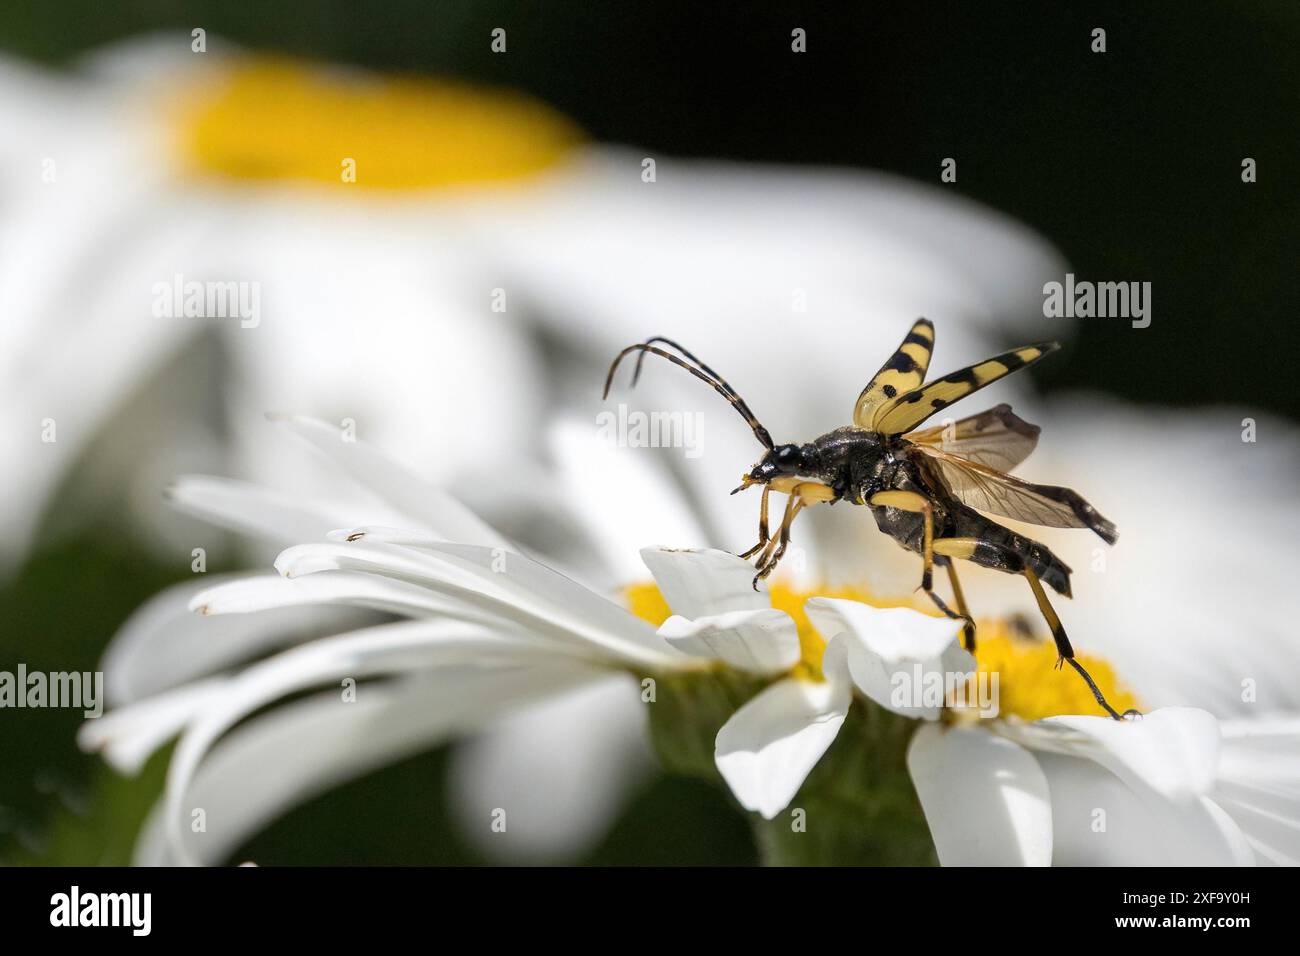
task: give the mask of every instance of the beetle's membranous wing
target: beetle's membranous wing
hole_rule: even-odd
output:
[[[1064,528],[1089,528],[1110,545],[1118,539],[1117,528],[1076,492],[1063,487],[1032,484],[983,465],[946,453],[933,446],[918,445],[952,495],[964,504],[977,510],[1042,526]]]
[[[1016,416],[1009,405],[1001,404],[979,414],[958,420],[948,425],[935,426],[905,435],[906,439],[917,445],[935,447],[942,451],[1003,472],[1010,471],[1026,459],[1036,446],[1041,429]]]
[[[922,318],[915,322],[897,350],[881,368],[862,391],[855,406],[853,418],[854,424],[861,428],[874,429],[874,419],[893,399],[918,387],[924,380],[934,347],[934,328],[929,320]]]
[[[1032,364],[1059,347],[1058,343],[1051,342],[1014,349],[940,378],[900,395],[887,405],[877,410],[872,429],[886,435],[902,434],[915,428],[938,411],[1013,372]]]

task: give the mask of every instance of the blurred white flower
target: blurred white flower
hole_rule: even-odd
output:
[[[182,479],[172,493],[181,505],[271,535],[297,532],[330,540],[289,547],[275,562],[280,575],[226,581],[195,594],[189,608],[206,616],[281,614],[287,609],[326,606],[379,611],[410,619],[308,641],[228,676],[199,676],[284,641],[285,617],[221,635],[227,642],[198,662],[170,648],[171,665],[148,652],[178,637],[156,627],[129,629],[111,649],[104,665],[113,691],[148,686],[150,695],[84,726],[80,741],[126,772],[135,772],[155,749],[179,731],[181,740],[170,768],[167,805],[158,819],[172,842],[144,839],[140,859],[215,862],[284,808],[323,787],[459,733],[473,732],[512,708],[575,689],[607,699],[594,685],[622,684],[624,699],[635,700],[638,686],[620,673],[660,676],[725,664],[741,672],[769,677],[793,668],[801,654],[794,623],[781,612],[749,607],[762,597],[751,588],[748,564],[718,552],[645,552],[665,592],[696,618],[676,618],[657,636],[649,624],[524,555],[451,499],[416,481],[362,443],[346,443],[336,429],[322,423],[293,419],[284,424],[323,450],[402,515],[401,530],[379,527],[327,532],[331,506],[215,479]],[[547,849],[556,839],[545,831],[554,824],[536,782],[510,806],[514,830]],[[242,724],[243,719],[289,695],[341,683],[344,691],[323,691]],[[182,825],[191,807],[203,807],[210,823],[199,835]],[[568,736],[537,741],[550,754],[569,752],[575,741]],[[594,770],[623,777],[616,762]],[[486,803],[477,808],[485,824],[495,808]]]
[[[705,355],[729,353],[732,373],[753,384],[784,374],[807,390],[791,403],[801,417],[773,424],[799,428],[829,408],[823,396],[857,387],[864,357],[882,349],[916,313],[946,316],[965,346],[994,335],[999,323],[1037,314],[1042,280],[1062,270],[1052,250],[1016,223],[938,190],[868,173],[767,168],[657,157],[657,182],[642,182],[640,153],[585,143],[567,120],[525,98],[431,80],[386,78],[239,53],[212,36],[202,57],[180,33],[111,47],[61,75],[0,58],[0,161],[9,171],[0,190],[0,378],[10,390],[0,403],[1,561],[21,554],[49,495],[75,470],[103,488],[133,483],[133,501],[151,503],[166,476],[195,467],[226,467],[260,480],[286,476],[291,463],[251,425],[266,409],[293,408],[336,422],[351,419],[366,439],[400,448],[407,463],[447,485],[502,473],[538,450],[535,437],[572,380],[585,390],[614,348],[649,333],[690,333]],[[257,323],[155,314],[155,289],[179,277],[184,281],[257,284],[261,312]],[[293,481],[324,493],[321,476],[300,471]],[[142,520],[167,531],[146,504]],[[52,421],[58,441],[40,441]]]
[[[355,540],[327,540],[330,529],[350,525],[334,503],[280,496],[240,483],[198,478],[180,480],[173,492],[180,505],[274,536],[299,534],[322,543],[289,548],[277,564],[285,576],[243,578],[208,587],[189,601],[209,622],[241,617],[243,626],[176,632],[168,626],[174,599],[126,629],[104,660],[111,697],[136,701],[85,727],[81,740],[123,771],[136,771],[155,748],[185,728],[170,775],[168,821],[176,837],[179,801],[188,798],[211,814],[208,832],[184,845],[146,838],[139,849],[142,862],[184,858],[214,863],[287,806],[336,782],[459,734],[480,730],[504,711],[562,691],[620,679],[615,668],[663,671],[700,666],[658,639],[650,626],[570,580],[530,560],[462,507],[360,443],[343,442],[337,428],[296,419],[284,424],[335,458],[338,464],[389,504],[384,508],[352,503],[363,515],[389,517],[399,508],[404,533],[372,529]],[[227,677],[206,674],[311,635],[329,606],[338,627],[370,611],[370,627],[301,644]],[[292,692],[361,681],[352,703],[337,689],[298,700],[222,735],[247,714]],[[411,620],[375,625],[377,611]],[[206,657],[188,653],[208,644]]]

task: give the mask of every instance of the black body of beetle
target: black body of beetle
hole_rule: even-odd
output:
[[[924,514],[888,506],[868,504],[877,493],[890,490],[915,492],[929,499],[932,505],[933,538],[974,538],[998,547],[976,549],[969,558],[975,564],[1012,574],[1022,574],[1022,565],[1028,565],[1041,580],[1066,597],[1071,597],[1070,568],[1044,545],[998,524],[956,499],[924,456],[905,438],[881,435],[852,426],[843,426],[802,445],[780,445],[765,455],[747,477],[757,484],[782,478],[814,480],[831,488],[836,494],[827,504],[842,500],[869,507],[879,530],[909,550],[922,555],[924,546]],[[1020,560],[1009,560],[1007,552]]]

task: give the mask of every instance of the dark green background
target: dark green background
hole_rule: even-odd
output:
[[[432,3],[277,2],[273,3],[7,0],[0,18],[0,49],[56,64],[102,42],[155,29],[201,27],[246,46],[352,62],[386,70],[446,73],[526,89],[579,120],[595,137],[676,155],[873,167],[936,183],[942,156],[959,159],[958,191],[1019,217],[1059,245],[1080,278],[1152,281],[1154,324],[1137,335],[1123,322],[1082,322],[1068,361],[1046,364],[1037,379],[1045,388],[1098,387],[1139,402],[1183,405],[1242,404],[1300,419],[1292,373],[1296,352],[1300,115],[1300,5],[1292,2],[1069,4],[954,3],[862,4],[831,11],[785,3],[505,3],[480,0]],[[124,784],[71,748],[76,717],[45,711],[8,713],[0,743],[0,859],[72,862],[121,861],[129,844],[128,822],[144,808],[160,764],[143,784]],[[116,624],[159,585],[188,576],[187,563],[157,568],[116,529],[47,547],[0,594],[0,663],[24,658],[30,667],[91,668]],[[472,853],[436,824],[444,754],[434,754],[396,767],[314,802],[257,839],[245,855],[266,862],[472,862]],[[734,862],[754,858],[745,827],[719,794],[691,782],[664,780],[649,788],[595,859],[604,862]],[[496,25],[509,30],[509,54],[492,56],[487,37]],[[1239,164],[1246,155],[1258,160],[1259,182],[1242,184]],[[790,29],[808,30],[808,54],[789,53]],[[1090,30],[1107,29],[1108,53],[1090,53]],[[420,827],[410,825],[410,806],[426,808]]]

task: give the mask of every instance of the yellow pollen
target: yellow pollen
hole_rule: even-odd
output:
[[[1072,670],[1055,671],[1056,649],[1050,638],[1025,637],[1016,627],[1002,619],[982,619],[977,622],[976,662],[979,672],[998,675],[999,717],[1015,716],[1027,721],[1063,714],[1101,714],[1091,692]],[[939,612],[911,600],[880,600],[865,589],[851,586],[802,590],[780,581],[769,586],[772,606],[788,613],[797,625],[802,657],[792,670],[792,675],[824,680],[821,664],[826,642],[811,624],[803,608],[810,597],[820,596],[851,599],[879,607],[911,607],[936,617]],[[1141,709],[1136,697],[1123,686],[1108,661],[1082,653],[1076,658],[1089,672],[1109,702],[1121,713],[1130,708]],[[658,628],[672,613],[654,582],[639,582],[624,589],[629,611]]]
[[[544,170],[562,160],[583,138],[579,128],[562,115],[522,94],[481,89],[454,82],[380,76],[328,70],[288,60],[252,58],[169,93],[171,128],[184,168],[195,173],[264,181],[311,181],[343,187],[401,190],[508,181]]]

